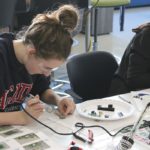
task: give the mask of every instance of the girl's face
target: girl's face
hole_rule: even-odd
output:
[[[47,60],[40,58],[34,56],[36,55],[31,55],[27,61],[26,60],[25,66],[29,74],[42,74],[46,76],[49,76],[54,68],[56,68],[60,66],[64,63],[64,60],[61,60],[53,58],[48,60]]]

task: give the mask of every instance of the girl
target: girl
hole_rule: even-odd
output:
[[[64,63],[70,53],[72,44],[72,40],[70,32],[76,27],[78,20],[78,10],[71,5],[64,5],[57,10],[50,13],[37,15],[33,20],[31,24],[26,31],[22,39],[18,39],[16,40],[14,35],[9,33],[5,33],[0,35],[0,125],[6,125],[12,124],[23,125],[29,123],[31,120],[29,116],[25,112],[20,109],[23,102],[26,97],[30,93],[36,96],[28,101],[25,110],[37,119],[40,116],[44,108],[44,106],[40,103],[40,99],[47,103],[53,104],[57,105],[59,110],[63,115],[67,115],[73,113],[75,109],[75,105],[73,101],[69,99],[60,97],[53,92],[49,87],[49,81],[47,77],[50,76],[52,69],[58,67]]]

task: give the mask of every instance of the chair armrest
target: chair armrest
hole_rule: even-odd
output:
[[[55,93],[62,97],[67,97],[65,98],[72,97],[68,94],[63,92],[55,91]]]
[[[70,82],[65,80],[54,79],[56,80],[53,81],[57,82],[62,83],[70,84]]]

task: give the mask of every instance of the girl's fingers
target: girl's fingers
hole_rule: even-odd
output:
[[[42,110],[43,112],[44,108],[44,105],[39,103],[37,104],[36,104],[32,106],[31,105],[32,109],[37,110]]]
[[[39,103],[40,103],[40,100],[38,95],[36,95],[36,96],[28,101],[27,104],[29,106]]]
[[[61,113],[61,114],[65,115],[65,116],[73,113],[75,109],[75,105],[72,101],[67,99],[63,99],[59,104],[59,110]]]

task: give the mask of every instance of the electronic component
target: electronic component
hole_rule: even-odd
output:
[[[121,117],[123,117],[124,116],[122,112],[118,112],[118,116]]]
[[[115,109],[112,104],[108,104],[108,107],[103,107],[100,105],[97,106],[97,110],[110,111],[115,111]]]
[[[83,133],[77,132],[78,133],[73,133],[74,137],[84,142],[86,142],[90,144],[94,141],[93,134],[92,130],[88,130],[88,135],[87,136],[82,134]]]

